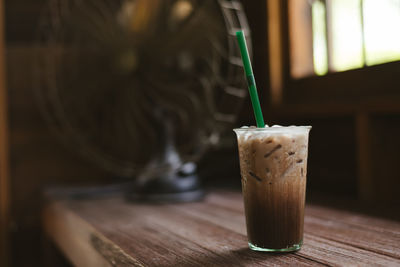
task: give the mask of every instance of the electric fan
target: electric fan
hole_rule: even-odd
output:
[[[239,50],[236,44],[235,31],[243,29],[250,43],[249,30],[242,6],[239,1],[211,0],[49,0],[40,22],[35,80],[35,93],[41,110],[48,124],[67,147],[114,175],[131,179],[135,183],[128,195],[134,199],[144,199],[160,201],[189,201],[201,198],[202,192],[196,170],[196,161],[202,156],[209,146],[217,144],[222,131],[231,128],[243,100],[247,93]]]

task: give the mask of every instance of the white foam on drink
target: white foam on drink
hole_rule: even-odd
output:
[[[258,128],[254,126],[243,126],[234,130],[238,135],[243,142],[250,139],[254,139],[263,138],[276,135],[288,137],[289,138],[294,136],[308,134],[312,126],[285,126],[277,125],[269,126],[267,125],[263,128]]]

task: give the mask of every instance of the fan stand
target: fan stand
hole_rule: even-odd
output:
[[[165,118],[159,120],[162,122],[159,133],[160,146],[161,148],[156,157],[148,163],[136,180],[132,188],[126,195],[128,200],[135,201],[163,203],[180,202],[189,202],[201,200],[205,194],[201,186],[196,164],[192,162],[183,162],[176,148],[173,139],[173,128],[172,121],[164,117]],[[159,112],[157,117],[161,117]]]

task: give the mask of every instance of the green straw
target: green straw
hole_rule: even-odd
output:
[[[248,51],[244,34],[242,30],[236,32],[236,35],[241,53],[244,69],[248,84],[248,87],[252,104],[256,122],[258,128],[265,128],[265,123],[263,117],[259,100],[254,76],[250,60]]]

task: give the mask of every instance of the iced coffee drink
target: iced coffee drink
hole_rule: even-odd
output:
[[[311,127],[305,126],[298,127],[294,126],[288,127],[273,126],[262,128],[241,128],[233,130],[237,133],[242,183],[242,191],[244,199],[247,231],[250,249],[264,251],[293,251],[301,248],[303,236],[304,211],[306,184],[308,141],[308,135]]]

